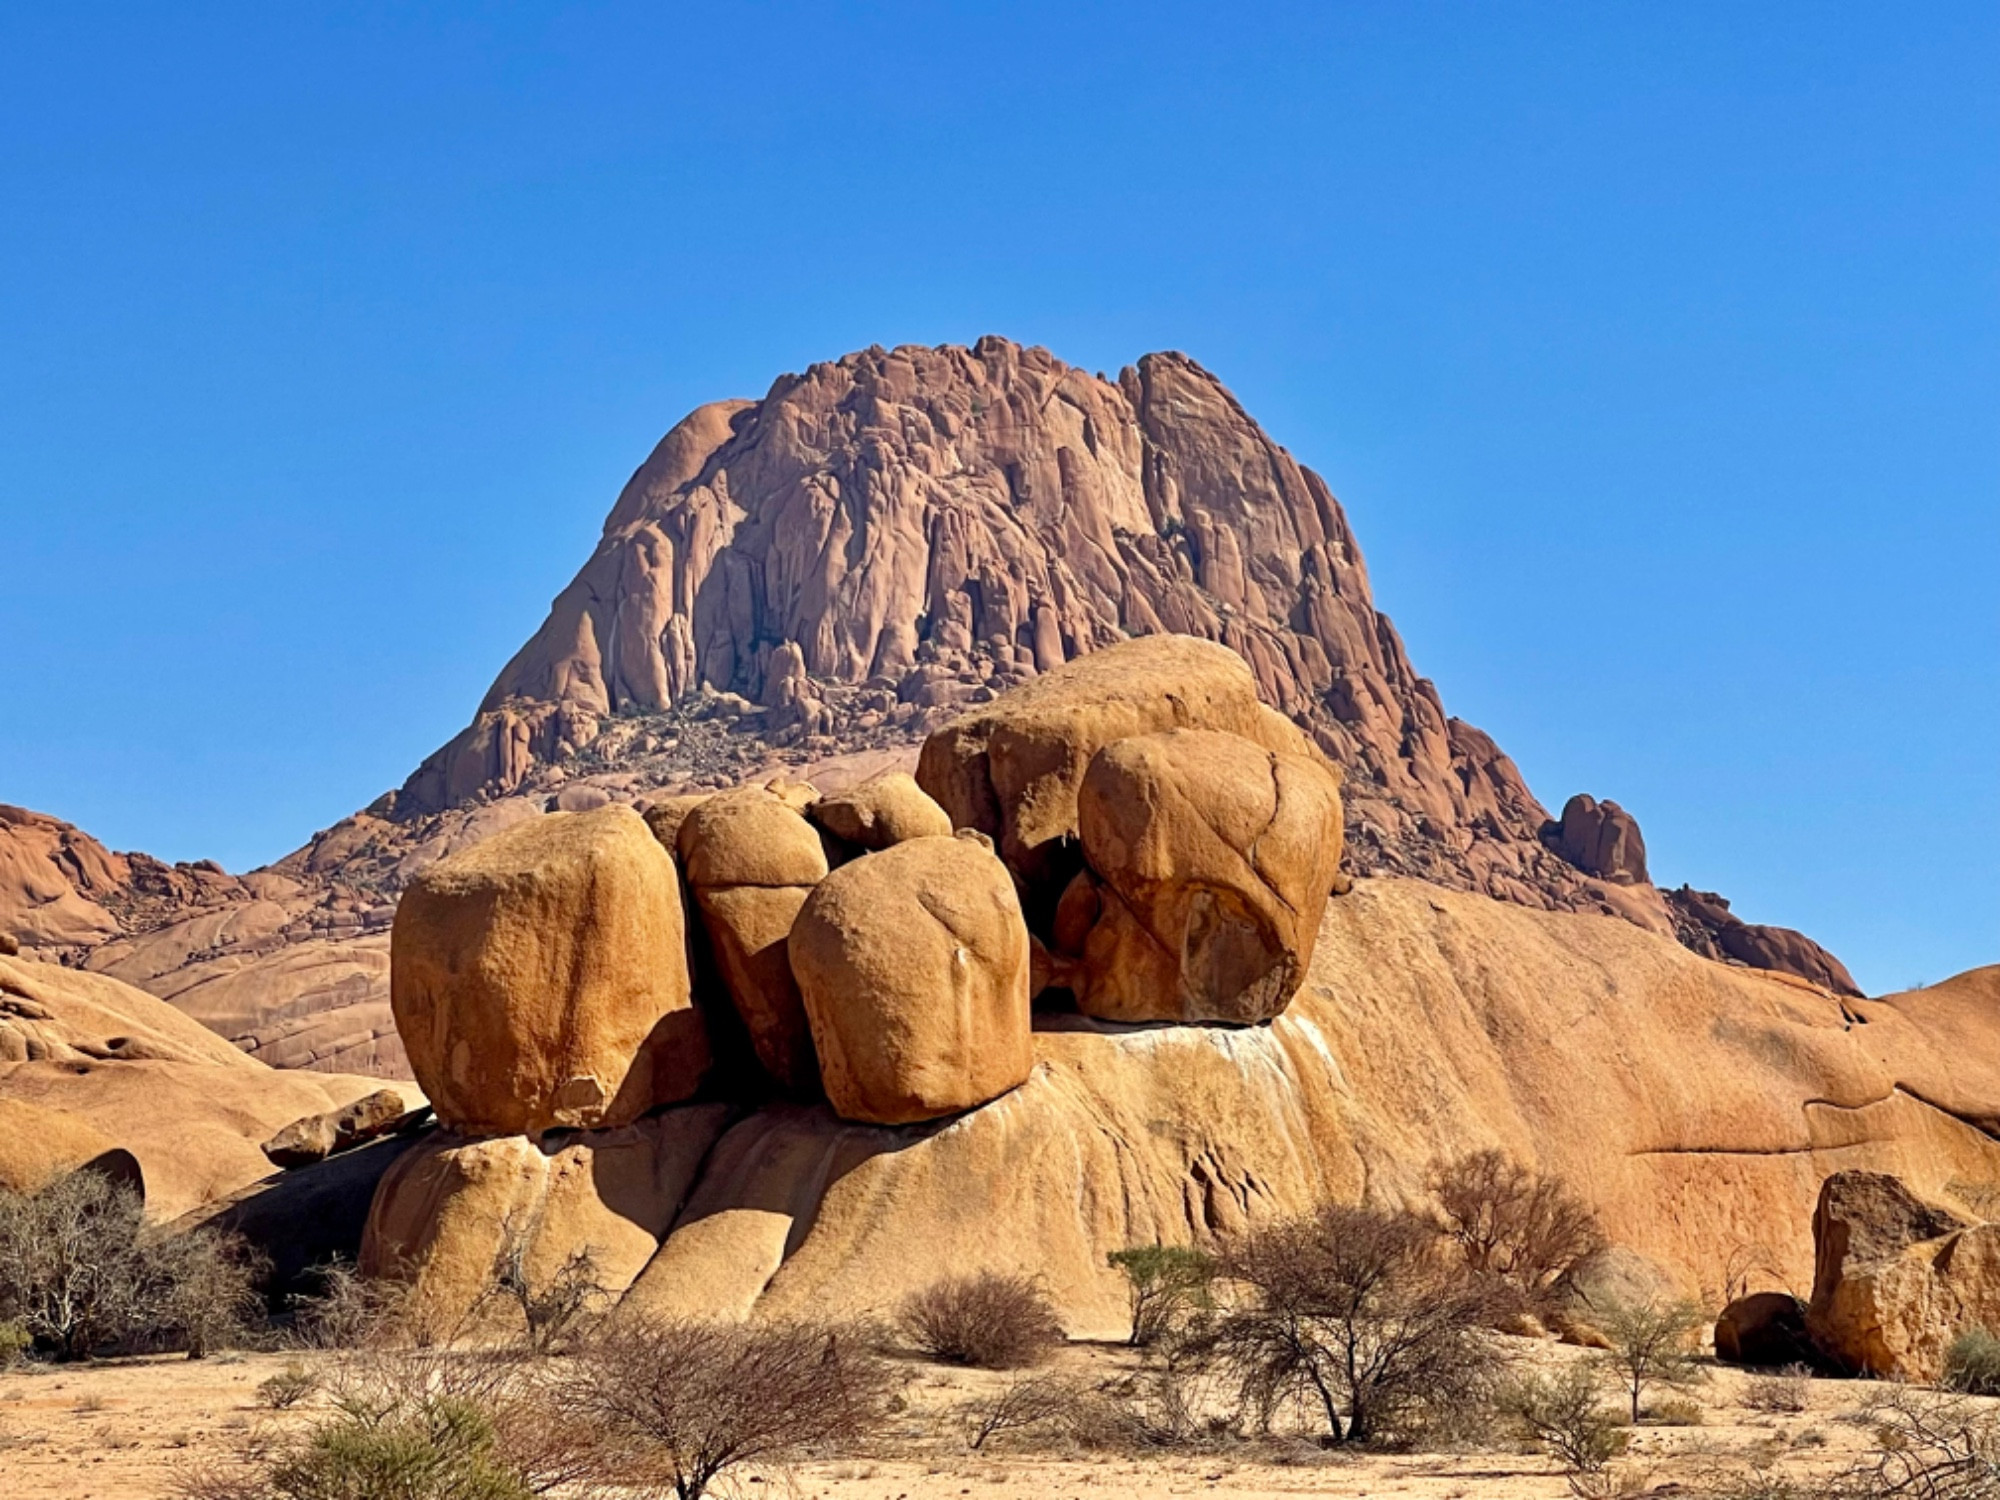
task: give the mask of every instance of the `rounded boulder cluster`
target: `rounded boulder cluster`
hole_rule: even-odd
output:
[[[404,892],[392,938],[392,1004],[415,1071],[443,1123],[464,1137],[540,1137],[550,1131],[619,1129],[662,1106],[703,1098],[824,1100],[845,1120],[899,1126],[969,1111],[1026,1082],[1034,1063],[1034,998],[1104,1021],[1257,1023],[1280,1013],[1304,980],[1325,901],[1339,878],[1342,820],[1338,773],[1290,721],[1259,703],[1250,670],[1228,649],[1186,637],[1151,636],[1105,648],[1050,672],[930,737],[915,775],[888,773],[831,796],[783,779],[703,796],[663,797],[642,815],[620,804],[546,815],[429,867]]]

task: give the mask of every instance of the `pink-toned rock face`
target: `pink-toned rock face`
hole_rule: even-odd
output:
[[[630,1122],[655,1106],[692,1097],[711,1064],[705,1026],[691,999],[681,901],[673,862],[637,813],[620,805],[588,812],[550,815],[490,839],[423,872],[404,894],[392,936],[391,999],[412,1065],[441,1122],[474,1135],[537,1134],[550,1129],[610,1127]]]
[[[478,720],[413,775],[398,801],[400,817],[524,782],[599,734],[611,714],[694,702],[706,686],[763,707],[776,742],[872,743],[880,735],[918,736],[995,693],[1128,637],[1178,631],[1229,647],[1263,703],[1297,720],[1348,773],[1348,836],[1358,871],[1409,873],[1535,905],[1598,909],[1581,875],[1538,841],[1547,814],[1491,740],[1447,715],[1375,605],[1356,540],[1327,485],[1270,439],[1214,377],[1181,354],[1149,354],[1111,381],[1065,365],[1045,351],[990,337],[971,347],[871,349],[782,378],[761,401],[704,406],[675,427],[618,498],[597,551],[489,691]]]

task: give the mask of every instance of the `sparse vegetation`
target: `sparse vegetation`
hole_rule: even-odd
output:
[[[1536,1174],[1494,1149],[1436,1164],[1429,1177],[1439,1230],[1456,1246],[1468,1269],[1507,1290],[1517,1310],[1542,1311],[1551,1305],[1561,1282],[1607,1243],[1593,1210],[1559,1178]]]
[[[293,1336],[305,1347],[326,1350],[351,1350],[382,1347],[402,1341],[407,1286],[385,1278],[363,1278],[350,1263],[336,1260],[314,1268],[321,1290],[293,1296]]]
[[[1045,1361],[1064,1340],[1063,1329],[1045,1290],[1034,1278],[985,1271],[971,1276],[947,1278],[910,1297],[901,1309],[900,1326],[913,1348],[940,1362],[992,1369],[1019,1369]]]
[[[1501,1359],[1485,1327],[1493,1309],[1489,1284],[1446,1251],[1431,1224],[1408,1214],[1332,1206],[1315,1215],[1256,1232],[1226,1259],[1225,1273],[1247,1293],[1189,1348],[1189,1357],[1214,1357],[1236,1374],[1244,1407],[1266,1429],[1281,1408],[1298,1403],[1317,1414],[1329,1442],[1368,1442],[1421,1423],[1431,1411],[1474,1399]]]
[[[196,1358],[243,1332],[256,1314],[256,1266],[237,1241],[205,1229],[171,1233],[146,1224],[139,1194],[128,1185],[87,1170],[70,1174],[29,1195],[0,1190],[0,1318],[25,1333],[35,1348],[69,1360],[117,1346],[183,1349]]]
[[[1811,1401],[1811,1371],[1802,1365],[1793,1364],[1771,1373],[1759,1373],[1750,1377],[1745,1397],[1746,1405],[1755,1410],[1776,1413],[1797,1413],[1807,1411]]]
[[[1945,1385],[1950,1389],[1967,1395],[2000,1396],[2000,1338],[1985,1328],[1973,1328],[1960,1333],[1949,1346],[1945,1358]]]
[[[564,1402],[600,1434],[606,1461],[600,1476],[626,1483],[637,1477],[656,1481],[680,1500],[697,1500],[728,1470],[745,1464],[782,1462],[862,1436],[878,1417],[893,1382],[884,1363],[869,1351],[863,1338],[836,1329],[807,1325],[728,1325],[682,1320],[631,1320],[603,1330],[580,1350]]]
[[[260,1383],[257,1388],[258,1397],[264,1405],[274,1410],[288,1410],[313,1395],[321,1388],[323,1381],[318,1372],[295,1361]]]
[[[1131,1346],[1150,1347],[1179,1329],[1188,1318],[1208,1308],[1218,1264],[1213,1256],[1192,1247],[1156,1246],[1131,1247],[1111,1253],[1107,1260],[1126,1278],[1131,1312]]]
[[[1060,1430],[1090,1394],[1072,1379],[1054,1375],[1032,1375],[1015,1378],[989,1398],[971,1403],[964,1412],[967,1444],[972,1451],[981,1451],[990,1440],[1005,1434],[1045,1430]]]
[[[1692,1352],[1694,1337],[1707,1320],[1701,1309],[1688,1302],[1610,1304],[1601,1314],[1600,1325],[1610,1345],[1605,1359],[1629,1395],[1631,1422],[1640,1422],[1642,1397],[1648,1388],[1659,1385],[1680,1389],[1698,1380],[1703,1373]]]

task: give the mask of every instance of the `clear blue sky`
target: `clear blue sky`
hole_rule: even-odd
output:
[[[1349,506],[1385,607],[1452,710],[1493,732],[1552,807],[1580,788],[1621,800],[1642,819],[1658,879],[1722,889],[1747,917],[1806,928],[1882,990],[2000,958],[2000,5],[1095,5],[0,5],[0,797],[72,818],[117,846],[244,867],[273,858],[395,783],[455,729],[588,551],[620,482],[685,409],[859,346],[1008,334],[1103,370],[1167,346],[1206,362]]]

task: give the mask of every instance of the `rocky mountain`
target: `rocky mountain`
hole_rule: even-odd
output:
[[[1355,875],[1400,875],[1537,909],[1613,915],[1723,961],[1792,973],[1839,993],[1859,993],[1840,962],[1801,934],[1743,923],[1718,896],[1651,885],[1636,822],[1615,803],[1575,799],[1554,819],[1491,737],[1448,713],[1375,602],[1360,548],[1330,487],[1268,436],[1217,379],[1182,354],[1151,353],[1112,379],[1070,367],[1046,352],[990,336],[971,347],[869,349],[780,378],[763,398],[702,406],[670,431],[617,497],[595,551],[489,690],[472,722],[392,793],[251,877],[116,855],[52,818],[0,818],[0,932],[159,993],[271,1062],[395,1073],[405,1066],[387,1017],[385,930],[402,885],[435,857],[553,806],[576,809],[787,770],[832,789],[891,766],[910,767],[927,732],[1046,669],[1128,636],[1174,631],[1224,643],[1251,665],[1264,701],[1288,716],[1345,770],[1348,868]]]

